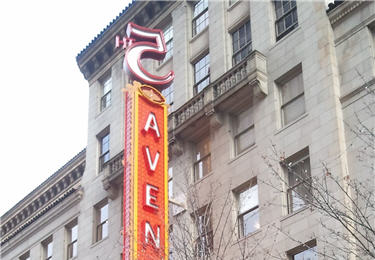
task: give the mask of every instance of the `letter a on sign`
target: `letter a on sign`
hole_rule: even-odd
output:
[[[148,117],[144,129],[147,133],[150,128],[155,131],[156,134],[159,139],[160,137],[160,132],[157,123],[155,115],[151,112]]]

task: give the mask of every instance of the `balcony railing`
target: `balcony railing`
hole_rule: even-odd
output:
[[[122,149],[122,151],[116,155],[104,164],[103,165],[104,172],[105,177],[106,177],[111,181],[120,174],[120,176],[123,170],[123,165],[122,163],[124,154]]]
[[[169,129],[176,129],[185,124],[188,120],[202,111],[203,111],[206,106],[210,105],[214,107],[221,99],[225,98],[225,94],[235,90],[234,89],[243,86],[249,86],[255,88],[254,93],[260,93],[267,94],[267,80],[266,59],[264,55],[257,51],[253,51],[247,58],[235,66],[205,88],[199,93],[169,116],[170,124],[172,124]]]

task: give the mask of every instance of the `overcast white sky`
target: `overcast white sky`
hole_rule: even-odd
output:
[[[0,133],[1,143],[0,152],[0,216],[2,215],[86,146],[87,138],[88,84],[79,70],[75,60],[76,55],[129,4],[130,0],[73,0],[59,1],[37,0],[21,0],[17,1],[0,1],[0,59],[1,87],[0,116],[1,120]]]

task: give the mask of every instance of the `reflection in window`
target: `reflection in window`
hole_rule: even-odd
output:
[[[97,215],[96,237],[96,241],[99,241],[108,236],[108,203],[105,204],[101,206],[96,209]]]
[[[276,39],[278,40],[285,36],[288,33],[298,26],[297,10],[296,1],[294,0],[276,0],[278,1],[274,1],[275,6],[276,18],[275,27],[276,25]]]
[[[234,134],[235,150],[237,156],[239,154],[251,146],[255,144],[255,136],[254,129],[253,112],[252,114],[253,109],[249,108],[241,113],[234,117],[233,123],[234,129]]]
[[[292,213],[304,207],[309,204],[312,198],[311,183],[311,172],[308,147],[306,148],[286,160],[283,164],[287,171],[287,178],[288,184],[287,195],[288,209],[288,213]]]
[[[174,86],[173,82],[170,86],[163,90],[162,89],[162,94],[164,97],[166,101],[166,102],[169,106],[168,111],[171,112],[173,111],[174,95]]]
[[[288,257],[288,259],[297,260],[317,260],[318,258],[316,245],[316,241],[315,239],[288,251],[287,253]]]
[[[295,120],[299,117],[305,113],[305,105],[304,90],[302,72],[300,68],[297,74],[293,73],[289,79],[280,84],[281,104],[281,110],[282,122],[284,126]]]
[[[194,221],[196,229],[197,237],[195,240],[195,250],[197,259],[207,259],[207,255],[208,257],[212,251],[213,247],[213,230],[212,225],[211,208],[210,204],[200,209],[193,214]]]
[[[204,57],[194,64],[194,73],[195,77],[194,86],[194,94],[197,94],[203,90],[210,82],[210,63],[209,54],[206,54]]]
[[[245,187],[237,192],[238,208],[238,213],[239,233],[240,237],[246,236],[260,228],[259,219],[259,208],[258,191],[258,187],[257,183],[256,178],[248,183]]]
[[[171,166],[168,170],[168,195],[169,199],[173,197],[173,169]]]
[[[113,78],[109,77],[105,79],[102,85],[102,89],[101,106],[101,111],[110,106],[111,102],[111,97],[112,83],[112,79]]]
[[[209,23],[208,12],[208,0],[201,0],[197,2],[196,2],[194,6],[193,19],[192,23],[193,29],[193,36],[194,36],[200,32],[205,28],[207,27]]]
[[[99,160],[100,172],[103,168],[103,165],[110,160],[110,145],[109,140],[110,142],[110,136],[108,132],[107,134],[106,134],[100,138],[100,153]]]
[[[166,54],[163,60],[160,61],[160,64],[169,59],[173,54],[173,27],[174,26],[170,25],[163,31],[166,48]]]
[[[53,250],[53,243],[52,236],[42,242],[43,248],[43,259],[48,260],[52,258]]]
[[[196,144],[195,160],[194,165],[194,180],[197,181],[205,176],[209,173],[211,172],[211,161],[210,144],[210,140],[208,136],[201,141]]]
[[[239,28],[239,29],[232,33],[233,55],[233,65],[237,64],[249,55],[252,49],[252,41],[251,36],[250,21],[248,21]]]
[[[77,249],[78,233],[78,225],[76,219],[72,224],[68,225],[67,230],[68,243],[67,248],[67,258],[70,259],[76,257],[77,255],[78,247]]]

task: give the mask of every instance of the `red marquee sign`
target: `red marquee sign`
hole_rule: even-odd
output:
[[[134,81],[132,85],[128,85],[125,90],[125,137],[124,160],[124,211],[123,218],[124,228],[123,232],[124,236],[123,260],[139,260],[168,259],[168,152],[167,123],[168,109],[164,98],[159,91],[169,86],[175,77],[173,71],[162,77],[154,75],[145,70],[140,61],[143,58],[161,59],[165,56],[166,50],[163,33],[159,30],[145,28],[129,22],[127,29],[127,38],[116,37],[116,47],[123,43],[125,51],[124,67],[133,78],[141,82]]]

